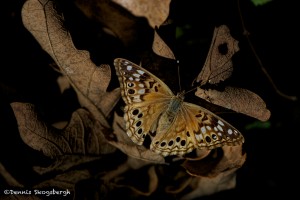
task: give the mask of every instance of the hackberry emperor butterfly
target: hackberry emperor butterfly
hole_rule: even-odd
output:
[[[201,106],[186,102],[184,102],[184,92],[174,95],[167,85],[157,77],[143,68],[127,60],[120,58],[115,58],[114,63],[121,88],[122,97],[126,105],[124,111],[124,117],[126,125],[127,134],[135,144],[142,145],[148,133],[152,138],[150,149],[164,156],[173,155],[183,155],[197,148],[202,149],[212,149],[226,145],[238,145],[245,141],[241,133],[226,121]]]

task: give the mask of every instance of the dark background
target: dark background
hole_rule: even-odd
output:
[[[261,125],[250,128],[246,128],[258,121],[247,116],[239,115],[235,124],[244,135],[246,141],[244,147],[247,157],[245,164],[237,171],[237,184],[236,189],[222,192],[202,199],[228,199],[264,198],[274,198],[282,195],[289,197],[297,193],[299,173],[299,155],[298,150],[299,142],[300,106],[299,101],[293,101],[278,94],[261,69],[243,33],[237,1],[230,0],[194,1],[174,1],[171,14],[178,26],[184,29],[184,35],[176,42],[175,51],[183,66],[202,66],[207,52],[214,27],[221,24],[228,24],[232,34],[239,42],[240,52],[234,57],[234,74],[233,83],[256,93],[266,102],[268,108],[271,112],[271,117],[267,123],[271,126],[265,127]],[[58,75],[49,65],[52,61],[22,24],[20,13],[24,1],[17,0],[1,1],[0,21],[1,29],[0,36],[1,40],[0,89],[0,161],[15,178],[24,184],[36,182],[37,175],[32,171],[32,166],[42,161],[44,157],[24,144],[19,136],[17,126],[9,103],[15,101],[24,101],[34,103],[49,122],[68,119],[72,111],[78,107],[75,93],[71,91],[66,95],[60,95],[59,90],[56,86],[55,80]],[[295,1],[274,0],[262,6],[254,6],[250,0],[242,0],[240,6],[242,16],[246,27],[250,34],[250,40],[269,75],[280,91],[287,95],[299,97],[299,26],[299,10]],[[102,54],[106,56],[105,61],[110,62],[116,56],[118,45],[106,41],[97,34],[99,27],[84,16],[74,6],[70,6],[70,13],[78,18],[73,24],[75,44],[87,49],[96,57]],[[72,1],[65,1],[66,5],[72,5]],[[107,44],[107,48],[98,48]],[[83,40],[76,40],[82,36]]]

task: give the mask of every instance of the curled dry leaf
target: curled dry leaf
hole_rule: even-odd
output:
[[[162,39],[159,35],[155,29],[154,34],[154,38],[153,42],[152,47],[153,52],[160,56],[171,59],[176,59],[172,51],[169,47]]]
[[[187,173],[185,171],[179,170],[175,176],[174,175],[173,180],[170,185],[168,185],[165,189],[166,192],[170,194],[179,194],[184,190],[191,184],[192,178],[191,176],[187,176]]]
[[[151,165],[150,165],[145,168],[139,170],[137,169],[136,168],[134,172],[128,170],[132,169],[128,164],[128,162],[123,165],[119,166],[119,168],[110,172],[108,172],[108,177],[105,173],[104,179],[105,177],[106,184],[110,184],[107,181],[110,180],[110,183],[113,187],[121,188],[121,187],[125,188],[129,188],[133,193],[135,195],[149,196],[155,192],[158,186],[158,181],[159,183],[158,177],[155,170],[155,166]],[[132,179],[136,178],[136,176],[129,179],[125,177],[131,176],[132,173],[141,173],[140,178],[143,177],[142,180],[144,181],[134,181],[134,184],[132,180]],[[147,169],[146,173],[145,169]],[[124,173],[127,172],[127,174]],[[110,177],[110,179],[107,178]]]
[[[90,113],[83,109],[79,109],[75,112],[73,114],[68,126],[63,129],[57,129],[49,125],[40,118],[32,104],[15,102],[10,104],[17,120],[19,131],[22,139],[27,145],[36,150],[41,151],[47,156],[53,158],[68,154],[70,155],[74,154],[81,155],[93,155],[95,156],[112,152],[116,149],[107,143],[103,133],[101,130],[104,130],[98,121],[94,119]]]
[[[236,184],[236,174],[234,173],[236,169],[232,169],[225,172],[226,173],[221,173],[214,177],[201,177],[187,176],[184,172],[180,171],[177,174],[174,178],[173,182],[174,186],[167,186],[166,188],[166,192],[170,194],[178,195],[182,195],[183,194],[183,196],[181,196],[180,200],[185,200],[196,199],[203,196],[207,196],[221,191],[235,188]],[[183,193],[184,190],[188,192]]]
[[[158,186],[158,177],[155,171],[155,167],[151,165],[147,171],[148,176],[149,180],[146,184],[149,183],[146,191],[140,189],[141,185],[140,181],[138,185],[132,185],[128,184],[118,185],[118,187],[126,187],[131,189],[136,195],[149,196],[155,192]]]
[[[226,87],[224,91],[210,90],[204,90],[198,87],[195,95],[209,102],[235,111],[253,117],[262,121],[267,121],[270,117],[271,113],[266,107],[265,102],[256,94],[248,90],[242,88],[232,87]]]
[[[169,14],[169,8],[171,0],[154,0],[150,1],[140,0],[113,0],[113,2],[120,4],[120,5],[128,10],[133,14],[136,16],[141,17],[145,17],[148,21],[151,27],[153,28],[157,26],[159,26],[158,27],[164,23],[167,18]]]
[[[221,173],[224,173],[229,170],[233,169],[237,169],[241,167],[244,163],[246,159],[246,153],[242,153],[242,145],[238,145],[240,146],[226,146],[222,147],[222,151],[212,151],[212,153],[207,157],[201,160],[197,160],[193,161],[189,160],[186,160],[182,165],[187,171],[190,174],[194,176],[201,177],[206,177],[213,178],[217,176]]]
[[[55,3],[50,0],[29,0],[24,3],[22,10],[22,18],[24,26],[28,29],[40,44],[43,49],[50,55],[59,67],[62,73],[68,78],[70,83],[77,93],[80,102],[82,106],[88,108],[90,111],[104,126],[109,127],[108,121],[106,123],[106,118],[110,113],[120,96],[119,88],[111,92],[107,92],[107,88],[111,78],[111,74],[110,67],[107,65],[96,66],[90,59],[89,52],[82,50],[77,50],[72,41],[70,34],[63,26],[63,16],[55,10]]]
[[[9,173],[1,162],[0,163],[0,175],[2,178],[3,179],[4,179],[7,184],[8,185],[12,187],[17,187],[15,188],[19,187],[20,188],[25,187],[20,183]]]
[[[192,188],[192,191],[189,193],[184,195],[181,199],[191,199],[216,193],[221,191],[235,188],[236,182],[236,170],[240,168],[244,163],[246,159],[246,154],[242,152],[242,145],[238,146],[226,146],[222,147],[223,152],[217,152],[213,153],[208,157],[201,160],[196,161],[186,160],[182,165],[192,177],[188,181],[187,179],[185,184],[181,185],[186,187],[188,186]]]
[[[232,169],[222,173],[218,174],[217,176],[213,178],[203,177],[191,177],[191,180],[189,185],[192,189],[192,191],[186,194],[179,199],[181,200],[186,200],[195,199],[203,196],[207,196],[213,194],[226,190],[233,189],[236,187],[236,175],[235,173],[236,169]]]

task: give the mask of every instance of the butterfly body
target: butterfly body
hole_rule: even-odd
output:
[[[120,84],[122,97],[125,103],[124,118],[126,125],[126,132],[133,142],[139,145],[142,145],[147,134],[152,138],[150,149],[164,156],[173,155],[183,155],[192,151],[197,148],[200,149],[212,149],[226,145],[238,145],[245,141],[240,132],[227,122],[208,110],[198,105],[190,103],[184,101],[184,92],[181,92],[176,95],[172,92],[166,84],[153,74],[141,67],[125,59],[117,58],[114,63]]]

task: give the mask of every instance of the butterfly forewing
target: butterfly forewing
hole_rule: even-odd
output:
[[[143,144],[144,138],[148,134],[152,137],[152,141],[150,145],[150,149],[164,156],[173,155],[183,155],[190,152],[195,149],[212,149],[226,145],[238,145],[244,142],[244,138],[240,132],[227,122],[203,107],[183,101],[184,94],[180,93],[175,96],[166,84],[165,84],[157,77],[148,71],[137,65],[124,59],[117,58],[114,63],[119,80],[121,88],[122,97],[126,105],[124,111],[124,117],[126,124],[127,135],[131,138],[132,141],[139,145]]]
[[[124,111],[124,117],[126,124],[127,135],[132,139],[132,141],[140,145],[142,144],[146,135],[152,132],[155,132],[157,124],[157,121],[162,112],[166,109],[170,98],[174,95],[170,89],[161,81],[156,77],[148,71],[133,63],[124,59],[115,59],[114,63],[120,84],[121,88],[122,97],[126,105]]]

